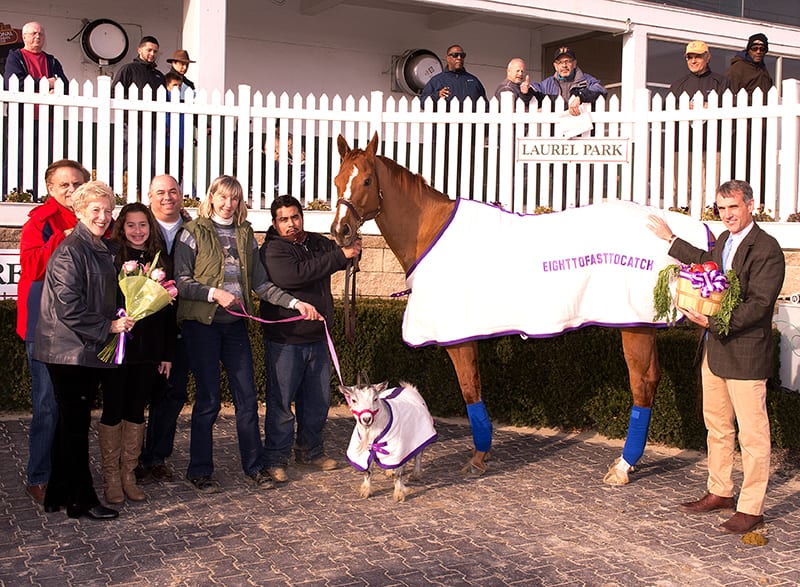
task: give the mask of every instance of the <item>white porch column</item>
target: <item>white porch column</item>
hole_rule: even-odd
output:
[[[216,89],[223,93],[226,89],[226,0],[183,0],[183,47],[197,63],[191,65],[187,76],[194,81],[197,90],[206,89],[209,93]]]
[[[621,94],[620,111],[632,111],[635,105],[636,90],[645,87],[646,83],[647,45],[647,28],[638,26],[634,23],[631,27],[631,31],[623,36],[621,79]]]

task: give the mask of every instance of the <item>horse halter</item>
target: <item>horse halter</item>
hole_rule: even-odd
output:
[[[349,200],[345,198],[341,198],[337,201],[337,205],[344,205],[351,213],[355,218],[357,223],[356,230],[362,226],[367,221],[377,218],[381,214],[382,192],[379,188],[378,195],[379,201],[378,208],[371,212],[366,213],[363,217],[361,216],[353,203]]]
[[[341,204],[345,206],[355,218],[356,222],[357,222],[356,231],[367,221],[372,220],[378,217],[382,210],[382,202],[383,198],[382,191],[378,185],[378,207],[373,211],[365,213],[363,217],[358,211],[352,201],[344,197],[339,198],[337,202],[337,207]]]

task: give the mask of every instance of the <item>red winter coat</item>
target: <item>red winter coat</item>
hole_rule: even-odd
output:
[[[61,205],[52,195],[41,205],[30,211],[29,218],[22,228],[20,247],[20,257],[21,273],[18,285],[17,308],[17,333],[24,340],[33,340],[38,319],[43,282],[47,263],[56,247],[65,239],[64,231],[76,227],[77,219],[73,211]]]

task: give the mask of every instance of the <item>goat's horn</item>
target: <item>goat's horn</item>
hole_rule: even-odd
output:
[[[360,386],[369,386],[370,382],[366,372],[362,371],[359,371],[357,375],[357,385]]]

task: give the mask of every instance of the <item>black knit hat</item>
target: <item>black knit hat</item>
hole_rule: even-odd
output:
[[[769,52],[768,40],[765,34],[761,33],[757,33],[749,37],[747,45],[745,50],[750,50],[753,45],[757,42],[762,42],[765,48],[765,52]]]

